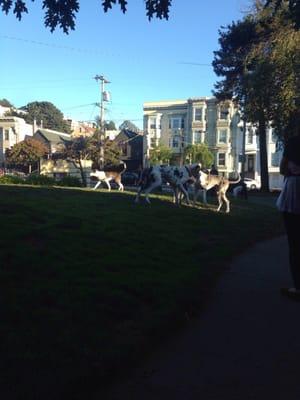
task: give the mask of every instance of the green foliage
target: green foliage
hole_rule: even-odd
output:
[[[82,185],[81,180],[76,177],[70,176],[66,176],[64,177],[58,181],[55,182],[55,185],[59,186],[74,187],[81,187]]]
[[[165,146],[161,144],[157,145],[159,146],[154,146],[150,151],[150,163],[153,165],[164,164],[168,164],[170,161],[172,157],[172,150]]]
[[[115,121],[108,121],[110,122],[105,122],[104,126],[106,130],[116,130],[116,126],[114,122]]]
[[[28,166],[36,162],[47,153],[48,149],[44,144],[37,140],[32,138],[26,138],[25,140],[16,144],[11,148],[6,150],[6,159],[7,163],[12,164]]]
[[[0,177],[0,184],[24,184],[24,179],[18,176],[12,175],[5,175]]]
[[[44,101],[40,102],[36,101],[27,104],[26,106],[22,107],[22,110],[26,111],[26,114],[22,114],[14,111],[13,110],[12,115],[18,116],[24,119],[28,124],[33,124],[35,119],[38,124],[42,121],[44,128],[49,129],[56,130],[62,132],[70,133],[70,128],[67,123],[63,119],[63,114],[55,105],[50,102]]]
[[[25,180],[24,183],[31,185],[48,186],[52,186],[56,184],[56,182],[54,178],[46,176],[47,175],[37,175],[31,174],[33,175],[29,175]]]
[[[128,120],[125,120],[119,127],[120,130],[128,130],[132,132],[139,133],[140,131],[140,130],[135,124]]]
[[[48,0],[43,0],[43,7],[45,10],[45,26],[50,28],[52,33],[58,25],[65,33],[69,33],[69,31],[75,29],[75,23],[76,15],[79,10],[80,3],[79,0],[58,1]],[[154,16],[161,19],[163,18],[168,19],[172,0],[145,0],[146,14],[149,20]],[[19,20],[21,19],[23,14],[28,12],[26,4],[26,0],[0,0],[0,6],[6,14],[13,8],[13,12]],[[112,8],[113,5],[116,4],[116,0],[102,0],[102,6],[105,12]],[[117,0],[123,13],[127,12],[127,6],[128,0]]]
[[[4,99],[0,99],[0,105],[4,107],[13,107],[13,106],[7,99],[3,98]]]
[[[209,168],[213,162],[214,160],[214,156],[209,150],[206,144],[202,143],[200,144],[189,145],[184,149],[184,153],[186,160],[190,163],[200,162],[204,168]]]
[[[23,184],[41,186],[51,186],[74,187],[81,187],[82,185],[81,181],[77,177],[67,176],[62,178],[61,180],[57,181],[53,178],[45,175],[38,175],[32,174],[24,178],[20,177],[16,175],[5,175],[0,177],[0,184]]]
[[[121,149],[117,143],[106,138],[102,141],[102,145],[104,148],[104,156],[105,164],[109,164],[113,165],[115,164],[119,164],[121,156]],[[100,131],[98,130],[89,140],[88,144],[89,154],[89,158],[94,161],[96,165],[100,165],[101,156],[100,149]]]

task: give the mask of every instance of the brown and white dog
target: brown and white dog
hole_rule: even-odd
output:
[[[119,188],[118,190],[124,191],[124,187],[121,181],[121,177],[122,173],[126,170],[126,164],[123,162],[119,164],[120,165],[110,167],[106,167],[102,170],[94,170],[94,171],[90,173],[90,176],[91,180],[96,180],[98,181],[93,189],[94,190],[95,190],[99,187],[102,182],[105,182],[108,187],[108,190],[111,191],[110,181],[113,180],[118,184]]]
[[[219,205],[217,211],[221,211],[220,210],[224,202],[226,203],[226,213],[230,213],[230,203],[227,197],[226,198],[226,193],[230,185],[230,184],[234,184],[238,183],[241,179],[240,174],[238,179],[234,181],[230,181],[230,180],[222,176],[218,175],[214,175],[200,171],[198,178],[195,184],[194,201],[194,206],[201,191],[203,195],[203,202],[207,205],[206,191],[214,187],[217,187],[217,193],[218,201]]]
[[[188,183],[193,183],[195,182],[201,168],[201,164],[193,164],[181,167],[171,166],[153,166],[149,168],[145,168],[142,172],[136,197],[134,202],[138,202],[142,193],[145,192],[145,198],[147,203],[150,203],[149,194],[156,188],[162,185],[163,181],[167,182],[170,185],[174,192],[176,205],[179,205],[179,194],[181,191],[184,195],[189,204],[189,196],[188,191],[186,188]]]

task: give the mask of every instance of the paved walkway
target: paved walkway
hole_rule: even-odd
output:
[[[200,317],[183,333],[172,340],[164,349],[153,355],[143,368],[133,371],[131,378],[115,387],[113,391],[105,396],[105,400],[206,400],[215,399],[220,400],[277,399],[300,400],[300,304],[280,296],[279,287],[291,285],[287,265],[287,244],[284,236],[255,246],[234,260],[230,269],[221,280],[210,303]]]

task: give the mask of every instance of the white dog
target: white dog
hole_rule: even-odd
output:
[[[102,182],[105,182],[108,187],[108,190],[111,191],[110,181],[113,180],[118,184],[119,188],[118,190],[124,191],[124,187],[121,181],[121,177],[122,173],[126,170],[126,165],[123,161],[120,165],[113,167],[107,167],[103,170],[96,170],[90,173],[90,178],[91,178],[98,181],[94,188],[92,189],[96,190],[99,187]]]
[[[171,166],[154,166],[143,170],[141,176],[139,184],[139,188],[134,202],[138,202],[143,191],[145,194],[146,203],[150,203],[149,194],[156,188],[162,185],[164,179],[172,188],[174,192],[176,205],[179,205],[179,194],[181,191],[184,195],[189,204],[189,196],[188,191],[186,187],[188,183],[194,183],[199,173],[202,164],[194,164],[181,167]]]
[[[194,203],[195,204],[198,197],[202,191],[203,197],[203,202],[207,205],[206,191],[216,186],[217,188],[217,193],[218,201],[219,205],[217,211],[220,211],[224,201],[226,204],[226,213],[230,213],[230,203],[227,197],[226,198],[226,193],[230,185],[230,184],[234,184],[239,183],[241,179],[240,174],[237,180],[231,181],[224,177],[219,175],[214,175],[200,171],[199,176],[195,184]]]

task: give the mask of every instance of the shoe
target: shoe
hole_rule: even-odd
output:
[[[292,299],[296,301],[300,301],[300,290],[298,290],[294,288],[281,288],[281,294]]]

